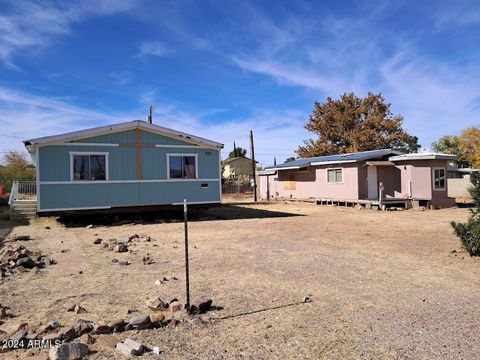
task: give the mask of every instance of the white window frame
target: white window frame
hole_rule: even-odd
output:
[[[432,187],[433,191],[445,191],[447,186],[447,171],[445,167],[436,167],[432,168]],[[436,188],[435,185],[435,171],[437,170],[443,170],[444,172],[444,186],[441,188]]]
[[[78,151],[80,152],[69,152],[70,156],[70,181],[73,182],[78,182],[82,183],[87,182],[102,182],[109,181],[109,152],[84,152]],[[104,155],[105,157],[105,168],[106,166],[105,172],[106,172],[105,176],[105,180],[74,180],[74,165],[73,163],[75,154],[76,155],[84,156],[97,155]]]
[[[199,174],[198,171],[198,153],[167,153],[166,155],[167,159],[166,163],[167,173],[167,179],[171,179],[177,181],[190,181],[196,179],[198,179]],[[170,157],[176,157],[174,156],[178,157],[182,156],[183,157],[187,156],[190,157],[195,157],[195,178],[186,178],[188,179],[180,178],[182,179],[176,178],[170,178],[170,167],[169,165],[170,161]]]
[[[326,183],[329,184],[343,184],[344,182],[344,168],[340,167],[335,167],[337,168],[326,168]],[[330,170],[341,170],[342,176],[342,181],[340,182],[330,182],[328,176],[328,171]]]

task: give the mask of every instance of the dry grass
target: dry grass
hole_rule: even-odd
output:
[[[194,303],[205,297],[211,297],[223,310],[210,313],[212,322],[200,327],[184,324],[172,329],[150,330],[120,334],[119,338],[130,337],[162,349],[164,358],[244,358],[248,359],[323,358],[335,359],[354,358],[456,358],[473,359],[478,357],[480,346],[476,340],[479,329],[480,308],[478,304],[480,261],[463,252],[449,225],[450,220],[463,221],[468,215],[466,208],[421,212],[374,212],[299,203],[276,203],[255,205],[227,206],[207,211],[207,220],[190,222],[190,239],[192,299]],[[127,308],[147,312],[144,300],[155,295],[167,300],[174,297],[184,299],[183,272],[183,224],[177,222],[91,228],[64,228],[50,219],[41,219],[31,225],[14,227],[13,233],[30,235],[35,238],[25,245],[48,252],[59,263],[37,274],[29,273],[8,278],[0,287],[2,303],[11,307],[18,316],[10,321],[34,324],[55,319],[66,326],[78,319],[105,320],[126,316]],[[107,251],[91,243],[95,237],[125,239],[131,233],[146,234],[157,240],[134,245],[138,253],[119,254]],[[80,303],[88,310],[88,314],[76,315],[65,311],[61,305],[72,301]],[[94,345],[92,359],[121,358],[118,354]],[[180,278],[157,287],[153,283],[164,276]],[[144,266],[140,259],[148,253],[155,260],[155,264]],[[113,258],[130,260],[133,264],[123,267],[111,262]],[[311,295],[313,303],[297,304],[305,295]],[[144,358],[157,358],[152,353]]]

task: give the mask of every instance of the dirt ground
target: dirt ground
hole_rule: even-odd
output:
[[[186,323],[170,328],[126,332],[116,335],[121,339],[129,337],[151,346],[159,346],[163,354],[146,353],[144,359],[215,359],[232,358],[255,359],[325,358],[334,359],[478,359],[480,352],[478,337],[480,326],[480,259],[469,257],[451,231],[450,221],[464,221],[468,215],[468,209],[449,209],[419,212],[415,211],[381,212],[348,208],[320,206],[308,203],[231,204],[210,210],[189,224],[190,244],[191,291],[193,304],[207,297],[223,309],[209,312],[210,321],[200,326]],[[34,239],[23,243],[28,248],[39,249],[59,262],[36,273],[30,272],[6,278],[0,286],[1,303],[10,307],[16,316],[3,324],[28,322],[31,327],[54,319],[67,327],[80,318],[97,321],[128,317],[128,308],[149,314],[145,301],[155,295],[167,300],[176,297],[184,301],[184,270],[183,223],[177,222],[95,227],[65,227],[52,219],[43,218],[29,225],[13,227],[12,234],[30,235]],[[132,233],[149,235],[156,240],[131,246],[137,253],[114,253],[91,243],[96,238],[125,240]],[[123,359],[118,353],[94,343],[90,359]],[[89,313],[77,315],[64,310],[63,304],[74,301],[85,307]],[[26,351],[20,350],[1,355],[7,358],[23,357]],[[130,266],[124,266],[111,262],[113,258],[132,261]],[[149,253],[156,263],[143,265],[141,259]],[[157,286],[155,281],[164,277],[178,277]],[[300,303],[308,295],[313,302]]]

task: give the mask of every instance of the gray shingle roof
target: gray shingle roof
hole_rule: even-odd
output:
[[[398,155],[402,153],[396,150],[388,149],[378,149],[380,150],[375,150],[353,153],[342,154],[308,158],[301,159],[266,168],[266,169],[278,169],[296,167],[303,167],[311,165],[315,163],[328,163],[351,162],[356,162],[379,158],[390,155]]]

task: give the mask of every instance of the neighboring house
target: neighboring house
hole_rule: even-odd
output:
[[[252,174],[252,159],[244,156],[240,156],[242,157],[237,157],[229,158],[223,161],[223,178],[228,179],[251,178]]]
[[[304,199],[323,199],[339,201],[354,201],[364,200],[369,203],[406,202],[413,200],[417,200],[423,203],[439,207],[449,207],[455,204],[454,199],[448,197],[447,190],[447,162],[455,159],[455,155],[434,153],[403,154],[398,151],[387,149],[302,159],[267,168],[260,175],[260,191],[261,197],[274,197]]]
[[[134,209],[140,207],[150,207],[182,204],[185,198],[189,204],[212,204],[221,202],[220,150],[224,147],[220,143],[148,123],[143,121],[132,121],[74,132],[23,141],[37,167],[36,187],[37,191],[37,212],[41,214],[76,211]]]
[[[471,197],[468,191],[469,187],[472,185],[470,179],[470,175],[475,172],[479,172],[480,169],[464,168],[459,168],[453,165],[448,165],[447,171],[447,175],[448,195],[453,198],[455,198],[457,202],[471,202]]]

